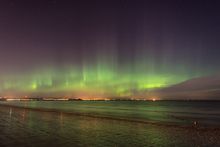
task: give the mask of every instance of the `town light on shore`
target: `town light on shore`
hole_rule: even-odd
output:
[[[156,101],[156,98],[152,98],[152,101]]]

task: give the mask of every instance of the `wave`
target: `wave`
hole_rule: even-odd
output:
[[[189,124],[187,123],[174,122],[168,121],[159,121],[149,120],[138,118],[124,117],[105,115],[93,113],[87,113],[72,111],[66,111],[61,109],[47,108],[39,108],[41,107],[36,108],[24,106],[18,106],[6,104],[0,104],[0,107],[4,107],[18,109],[22,110],[24,109],[30,111],[40,112],[55,113],[59,114],[61,113],[64,115],[72,116],[87,117],[99,119],[114,120],[119,121],[123,121],[133,123],[138,123],[155,125],[159,126],[170,127],[175,127],[189,129],[197,129],[201,130],[212,129],[220,131],[220,125],[197,125],[199,124],[195,125],[194,123]],[[172,117],[183,120],[188,119],[185,117],[178,117],[173,115]],[[195,118],[190,118],[193,119]]]

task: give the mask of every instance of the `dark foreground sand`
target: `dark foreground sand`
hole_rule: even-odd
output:
[[[101,117],[81,115],[77,115],[70,113],[60,112],[56,110],[25,108],[10,106],[0,106],[0,147],[7,146],[208,146],[212,147],[216,146],[220,146],[220,128],[217,126],[211,126],[189,125],[185,126],[181,125],[155,123],[140,121],[121,119],[117,119],[105,117]]]

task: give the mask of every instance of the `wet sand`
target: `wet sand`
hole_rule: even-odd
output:
[[[120,119],[81,115],[46,109],[24,108],[16,106],[12,106],[0,105],[0,128],[1,132],[0,137],[0,146],[220,146],[220,128],[216,126],[201,127],[198,125],[188,125],[186,126],[169,124],[145,122],[140,121]]]

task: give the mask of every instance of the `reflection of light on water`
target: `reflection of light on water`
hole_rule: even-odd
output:
[[[10,108],[9,112],[10,118],[12,114],[12,108]]]
[[[61,111],[60,116],[60,125],[62,128],[63,124],[63,113]]]
[[[25,109],[22,113],[22,119],[24,122],[26,114],[26,113]]]

